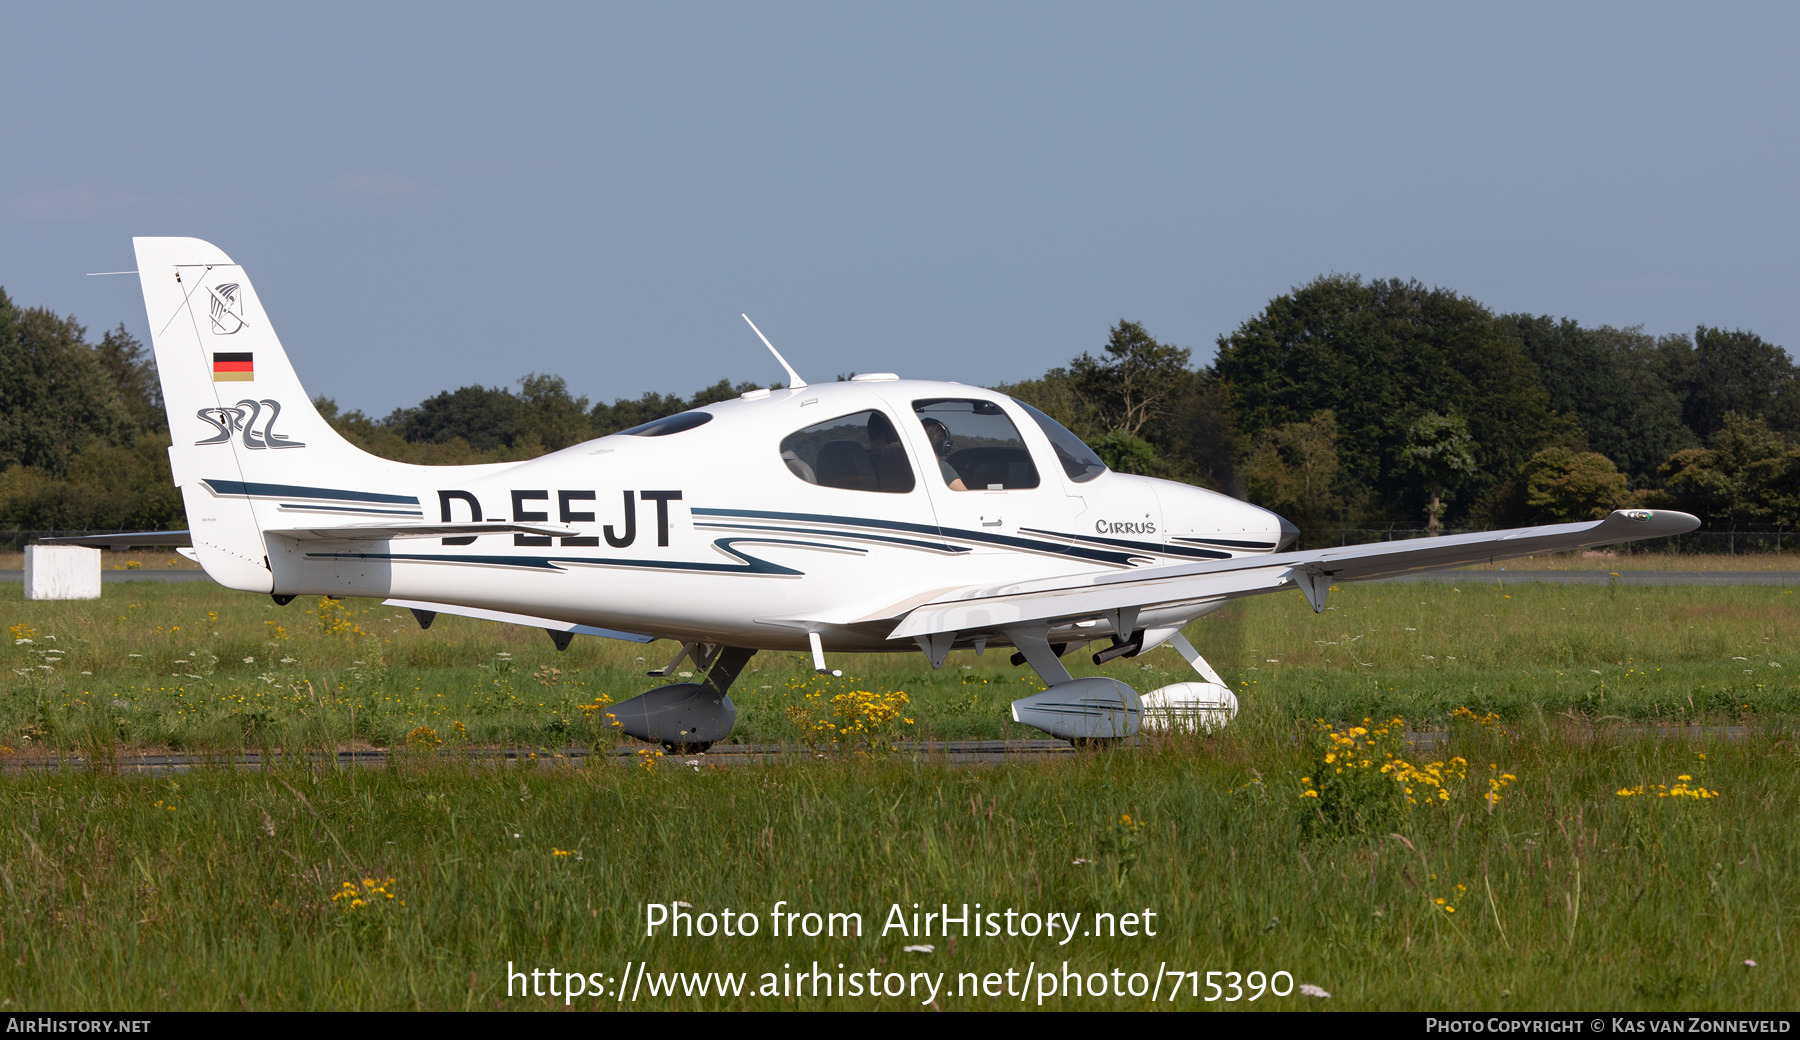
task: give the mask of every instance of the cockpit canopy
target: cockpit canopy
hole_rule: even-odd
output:
[[[1002,404],[986,399],[941,397],[913,400],[914,419],[930,447],[932,458],[921,460],[925,473],[935,468],[945,487],[955,491],[1029,490],[1041,486],[1041,477],[1031,451]],[[892,418],[880,409],[867,409],[812,424],[788,435],[780,442],[780,458],[797,478],[817,486],[900,495],[915,489],[917,472]],[[1088,482],[1107,470],[1103,462],[1085,443],[1042,411],[1015,401],[1046,435],[1064,472],[1075,482]],[[657,424],[646,424],[644,435],[663,435],[646,429]]]

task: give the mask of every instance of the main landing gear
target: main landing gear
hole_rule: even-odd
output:
[[[728,690],[756,650],[699,643],[686,643],[665,668],[647,673],[653,676],[669,676],[684,658],[691,658],[697,670],[710,669],[704,682],[682,682],[659,687],[614,706],[611,712],[625,733],[679,753],[700,753],[729,734],[735,722],[736,708],[728,696]]]
[[[1134,657],[1146,647],[1169,642],[1206,681],[1175,683],[1141,695],[1125,683],[1108,677],[1072,678],[1059,659],[1068,646],[1049,644],[1045,627],[1008,629],[1005,633],[1020,650],[1014,663],[1029,663],[1049,687],[1041,693],[1012,702],[1012,719],[1078,745],[1134,736],[1142,729],[1208,733],[1226,724],[1237,712],[1237,699],[1219,676],[1177,630],[1137,631],[1127,640],[1115,639],[1115,649],[1094,655],[1096,665],[1115,657]]]

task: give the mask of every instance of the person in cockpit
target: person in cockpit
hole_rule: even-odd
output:
[[[934,418],[924,418],[921,422],[945,482],[951,490],[964,491],[969,490],[958,473],[947,460],[954,443],[947,428],[943,422]]]

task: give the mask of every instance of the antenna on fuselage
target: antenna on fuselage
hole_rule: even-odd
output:
[[[762,333],[746,314],[740,314],[785,370],[790,378],[789,389],[795,389],[802,388],[808,385]]]

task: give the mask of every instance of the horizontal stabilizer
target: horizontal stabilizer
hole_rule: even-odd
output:
[[[180,530],[176,531],[131,532],[40,538],[36,544],[55,545],[68,545],[119,550],[140,546],[192,547],[191,531]]]
[[[396,599],[384,600],[387,605],[435,614],[447,614],[541,629],[642,643],[652,642],[656,637],[588,626],[560,620],[443,603]]]
[[[507,533],[565,536],[577,534],[577,529],[569,525],[549,523],[378,523],[312,528],[268,528],[264,534],[283,536],[304,541],[332,540],[345,542],[445,536],[449,537]]]

